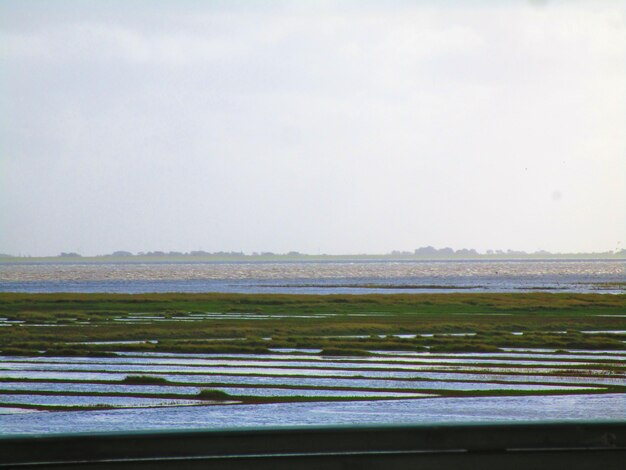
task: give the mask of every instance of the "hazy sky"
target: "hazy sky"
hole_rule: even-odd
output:
[[[0,253],[53,255],[65,250],[95,255],[116,250],[298,251],[312,253],[388,252],[425,246],[564,251],[605,251],[624,247],[626,235],[626,2],[622,1],[265,1],[0,1]]]

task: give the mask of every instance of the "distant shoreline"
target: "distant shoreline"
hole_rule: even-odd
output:
[[[534,254],[478,254],[470,256],[438,256],[394,255],[390,254],[376,255],[365,254],[359,255],[298,255],[280,254],[264,255],[206,255],[202,256],[184,255],[165,255],[161,256],[143,255],[115,256],[108,255],[98,256],[49,256],[45,257],[5,256],[0,256],[0,264],[25,264],[34,263],[57,264],[100,264],[113,263],[117,264],[156,263],[217,263],[238,262],[243,263],[266,262],[433,262],[504,261],[508,262],[521,261],[533,262],[548,261],[626,261],[626,254],[621,253],[608,253],[548,254],[541,256]]]

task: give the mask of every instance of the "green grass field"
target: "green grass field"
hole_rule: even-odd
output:
[[[613,332],[626,330],[626,295],[538,293],[512,294],[474,294],[303,295],[173,294],[30,294],[0,293],[0,353],[7,355],[43,355],[91,356],[106,355],[113,351],[236,352],[262,353],[271,348],[317,348],[329,355],[345,354],[362,355],[371,350],[425,350],[445,352],[461,351],[492,352],[504,347],[611,350],[626,349],[626,334]]]

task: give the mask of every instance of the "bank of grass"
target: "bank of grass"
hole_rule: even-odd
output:
[[[0,328],[0,353],[5,355],[38,356],[107,356],[116,351],[263,354],[274,348],[303,348],[322,349],[329,355],[349,353],[360,356],[365,351],[378,350],[464,352],[494,352],[501,347],[617,350],[625,348],[626,335],[604,334],[584,335],[580,330],[626,330],[626,318],[620,316],[626,309],[626,295],[592,294],[571,294],[537,292],[514,294],[457,293],[453,294],[325,295],[157,294],[30,294],[0,293],[0,317],[25,323]],[[195,314],[208,312],[236,313],[230,318],[199,318]],[[84,344],[89,341],[141,341],[137,344]],[[140,324],[118,321],[140,313],[145,313]],[[466,337],[445,336],[446,333],[477,333]],[[416,339],[398,338],[394,334],[417,334]],[[309,318],[311,314],[331,314],[322,318]],[[165,321],[153,321],[149,316],[161,316]],[[196,319],[184,323],[174,318]],[[250,318],[241,318],[240,312],[247,313]],[[419,334],[435,334],[431,337],[423,337]],[[563,329],[567,334],[553,333]]]
[[[411,312],[434,313],[452,313],[461,308],[469,313],[503,312],[517,312],[521,311],[539,313],[544,310],[572,312],[581,308],[601,309],[605,311],[622,310],[625,306],[624,295],[551,293],[536,292],[532,293],[506,293],[502,294],[480,293],[418,294],[316,295],[272,294],[201,294],[181,293],[159,294],[40,294],[0,293],[0,313],[26,312],[30,314],[52,312],[65,315],[56,318],[74,318],[77,312],[81,318],[109,316],[122,312],[142,313],[147,312],[175,313],[180,312],[202,312],[293,313],[295,308],[302,312],[348,312],[353,310],[374,309],[382,313],[402,313]]]
[[[220,390],[208,389],[203,389],[197,394],[197,398],[205,400],[220,401],[231,400],[234,398],[226,392]]]
[[[162,377],[145,375],[129,375],[119,382],[123,384],[142,385],[164,385],[168,384],[168,380]]]
[[[614,338],[602,338],[595,335],[581,336],[573,334],[556,336],[544,335],[521,339],[490,338],[487,334],[477,338],[435,337],[427,339],[398,341],[374,340],[327,339],[310,337],[278,342],[268,340],[265,345],[243,343],[235,345],[230,343],[196,344],[192,342],[171,340],[157,345],[86,346],[82,348],[49,348],[43,343],[37,348],[24,347],[19,341],[12,341],[5,345],[0,345],[0,354],[7,356],[38,357],[113,357],[117,355],[112,351],[138,352],[202,354],[269,354],[275,349],[310,349],[321,350],[321,356],[360,356],[371,355],[373,351],[396,351],[442,353],[457,352],[474,352],[479,353],[502,352],[502,348],[547,348],[555,350],[564,350],[569,349],[626,351],[622,340]]]

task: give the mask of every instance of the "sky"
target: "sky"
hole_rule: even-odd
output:
[[[0,1],[0,254],[40,256],[70,251],[92,256],[117,251],[215,251],[332,253],[383,253],[431,245],[438,247],[589,252],[623,249],[626,242],[626,2],[622,1],[305,1],[172,1],[107,0]]]

